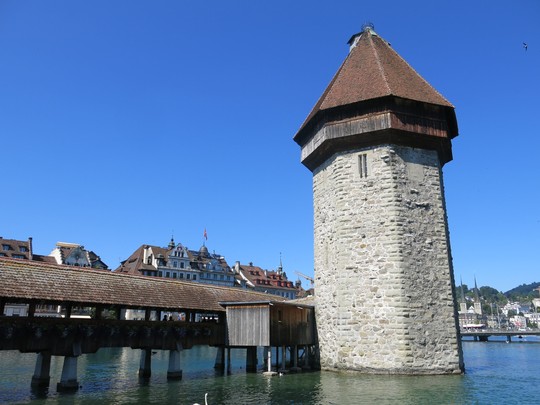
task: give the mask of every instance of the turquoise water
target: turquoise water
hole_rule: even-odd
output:
[[[204,396],[207,392],[209,405],[224,404],[435,404],[534,404],[540,402],[540,340],[529,337],[527,342],[521,341],[508,344],[503,341],[485,343],[464,341],[463,345],[467,374],[460,376],[378,376],[324,372],[289,374],[279,377],[266,377],[261,374],[245,374],[244,369],[244,351],[233,350],[232,374],[228,375],[217,374],[214,370],[215,349],[204,346],[182,352],[183,380],[167,382],[168,353],[159,351],[152,356],[152,377],[146,381],[139,380],[137,374],[141,351],[128,349],[102,349],[95,354],[80,356],[78,363],[78,376],[81,387],[75,394],[56,393],[56,384],[61,376],[62,358],[53,357],[51,365],[51,384],[47,392],[31,392],[30,381],[35,367],[35,354],[24,354],[9,351],[0,353],[0,403],[68,404],[204,404]]]

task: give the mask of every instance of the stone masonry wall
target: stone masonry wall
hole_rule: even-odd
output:
[[[452,288],[454,281],[450,254],[441,170],[436,152],[390,145],[335,154],[313,172],[316,299],[316,316],[322,368],[350,370],[378,373],[431,374],[462,373],[463,367]]]

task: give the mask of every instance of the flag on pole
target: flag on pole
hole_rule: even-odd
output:
[[[208,239],[207,236],[207,232],[205,227],[204,231],[204,235],[203,235],[206,241]]]

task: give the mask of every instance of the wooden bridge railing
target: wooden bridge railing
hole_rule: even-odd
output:
[[[86,353],[93,353],[102,347],[125,347],[164,350],[177,350],[181,347],[186,349],[196,345],[223,345],[225,341],[225,325],[221,323],[211,322],[151,321],[106,320],[27,317],[0,317],[0,350],[18,350],[22,352],[47,352],[53,355],[68,356],[75,356]]]

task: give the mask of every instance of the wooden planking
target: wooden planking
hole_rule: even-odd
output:
[[[265,302],[259,304],[227,305],[227,320],[228,342],[230,346],[286,346],[310,344],[315,344],[314,321],[314,307],[298,306],[294,304]]]
[[[270,345],[270,330],[269,328],[270,322],[269,318],[270,310],[268,305],[260,305],[256,306],[227,306],[227,321],[228,343],[231,346],[266,346]]]

